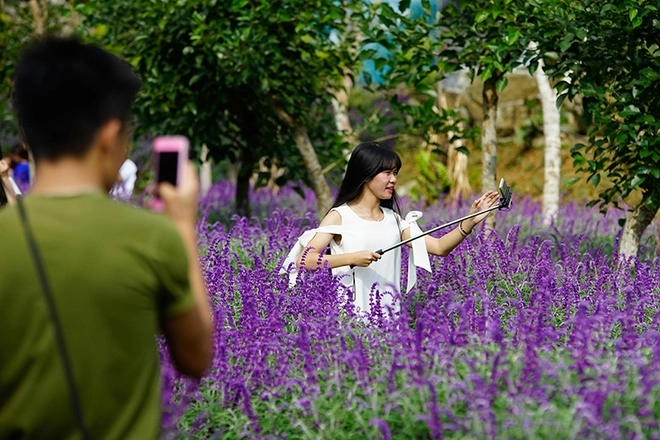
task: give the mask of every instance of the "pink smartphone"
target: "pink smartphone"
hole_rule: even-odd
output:
[[[181,183],[188,159],[189,147],[189,142],[186,137],[177,135],[161,136],[155,138],[153,142],[153,155],[152,162],[156,186],[164,182],[168,182],[177,187]],[[156,200],[153,207],[157,210],[163,210],[162,202],[158,198],[158,194],[156,194]]]

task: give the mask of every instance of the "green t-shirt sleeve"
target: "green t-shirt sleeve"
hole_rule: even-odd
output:
[[[158,300],[161,312],[165,315],[171,316],[181,314],[190,310],[194,305],[194,298],[189,278],[188,263],[187,255],[181,238],[173,225],[166,229],[159,240],[158,253],[161,262],[160,267],[156,268],[157,274],[161,288],[159,290],[160,294]]]

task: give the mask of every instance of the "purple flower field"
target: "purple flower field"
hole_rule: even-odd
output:
[[[418,270],[418,283],[409,295],[401,295],[401,312],[359,316],[328,270],[302,273],[292,288],[278,269],[299,234],[317,224],[313,194],[307,191],[305,200],[286,187],[276,197],[264,190],[252,194],[254,219],[231,217],[233,186],[218,182],[202,202],[203,219],[199,225],[199,241],[207,284],[213,298],[216,327],[213,369],[198,383],[179,378],[162,349],[165,416],[164,428],[171,438],[351,439],[356,438],[410,439],[467,438],[660,439],[660,314],[659,227],[654,223],[644,235],[638,260],[619,265],[616,253],[621,210],[604,215],[575,203],[563,205],[556,226],[542,227],[540,202],[514,199],[512,210],[498,213],[496,231],[477,230],[447,258],[432,257],[433,274]],[[424,210],[420,226],[426,230],[467,214],[468,206],[440,205]],[[417,207],[404,199],[404,213]],[[404,285],[407,252],[404,248]]]

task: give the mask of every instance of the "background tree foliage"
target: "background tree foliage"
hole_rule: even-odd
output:
[[[623,254],[634,253],[635,244],[660,208],[660,112],[660,50],[656,36],[660,27],[659,7],[651,0],[591,0],[576,2],[565,0],[510,0],[438,2],[447,7],[441,10],[427,1],[410,9],[410,2],[360,2],[317,0],[256,1],[148,0],[88,1],[77,5],[76,15],[68,3],[52,3],[45,0],[7,1],[0,2],[0,121],[11,121],[11,78],[18,49],[29,35],[76,26],[83,36],[117,52],[131,62],[146,83],[135,107],[139,134],[181,133],[190,137],[196,149],[208,144],[214,159],[231,161],[238,166],[237,207],[247,214],[249,181],[262,159],[287,169],[284,179],[301,180],[318,189],[326,179],[323,168],[333,168],[332,175],[340,177],[346,147],[334,128],[330,100],[347,76],[360,72],[361,63],[370,60],[380,76],[379,82],[366,81],[369,88],[384,97],[375,117],[365,115],[366,124],[383,125],[398,117],[397,134],[409,133],[432,145],[433,133],[459,133],[455,113],[438,107],[439,81],[454,69],[467,68],[484,82],[484,113],[497,109],[497,93],[506,86],[506,73],[521,65],[533,72],[542,57],[547,73],[558,80],[559,101],[581,95],[592,126],[588,141],[573,148],[574,165],[587,174],[589,183],[602,189],[594,203],[602,208],[639,199],[624,228]],[[492,112],[482,128],[482,149],[495,147],[497,138],[484,132],[495,119]],[[313,174],[300,148],[300,139],[307,142],[318,164]],[[369,49],[371,43],[380,45],[388,56]],[[260,177],[268,177],[268,166],[264,167]],[[537,42],[536,49],[530,50],[529,42]]]
[[[339,82],[346,66],[352,64],[350,52],[334,35],[348,32],[346,13],[347,2],[326,1],[242,1],[222,2],[198,0],[153,2],[146,0],[112,1],[90,0],[78,9],[84,18],[82,31],[127,58],[145,82],[136,105],[136,114],[140,132],[145,134],[178,133],[188,136],[196,148],[207,143],[213,158],[220,160],[228,159],[240,164],[237,206],[244,215],[247,211],[247,182],[262,157],[287,168],[287,179],[309,181],[309,173],[302,172],[300,157],[293,148],[292,135],[296,127],[304,127],[312,140],[321,162],[326,164],[341,157],[341,140],[333,133],[328,91]]]
[[[5,135],[11,138],[18,137],[18,130],[14,123],[13,107],[11,103],[12,89],[12,80],[18,54],[21,47],[29,38],[37,34],[66,31],[70,31],[75,24],[75,19],[71,5],[67,3],[56,3],[44,0],[19,1],[15,0],[0,0],[0,135]]]
[[[588,175],[587,181],[601,189],[598,200],[593,200],[590,205],[598,204],[604,211],[608,205],[617,206],[634,193],[641,196],[641,201],[634,206],[625,226],[620,251],[624,256],[636,254],[640,237],[660,208],[660,42],[657,37],[660,30],[660,14],[657,3],[644,0],[596,0],[576,2],[560,0],[539,0],[529,3],[536,22],[530,31],[538,36],[539,52],[533,55],[537,58],[543,57],[548,75],[561,80],[557,85],[559,102],[582,93],[585,110],[592,119],[588,142],[575,145],[572,150],[575,167]],[[601,185],[602,177],[607,177],[610,185]]]

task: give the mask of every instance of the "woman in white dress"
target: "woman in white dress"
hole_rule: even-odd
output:
[[[333,206],[323,219],[297,260],[297,267],[312,269],[330,266],[334,274],[341,275],[342,282],[354,292],[354,304],[363,311],[371,311],[370,292],[378,290],[382,297],[380,307],[393,303],[391,293],[399,291],[401,275],[401,247],[380,255],[375,250],[386,248],[410,237],[411,225],[400,217],[397,196],[395,190],[397,176],[402,164],[399,155],[388,147],[375,142],[361,143],[354,151],[348,163],[345,175]],[[422,239],[429,254],[446,256],[467,237],[475,226],[486,218],[489,212],[462,221],[457,228],[439,238],[427,235]],[[495,206],[499,201],[499,194],[494,191],[487,191],[470,206],[470,214]],[[322,253],[329,245],[330,254]],[[393,304],[394,309],[398,309],[398,304]]]

